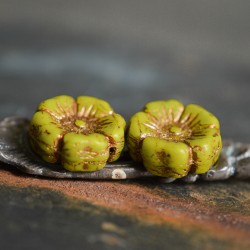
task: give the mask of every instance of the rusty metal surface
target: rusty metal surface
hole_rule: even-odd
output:
[[[231,138],[233,142],[249,143],[250,105],[249,93],[250,89],[250,55],[249,2],[241,0],[213,1],[143,1],[137,0],[132,2],[108,0],[103,3],[99,1],[18,1],[0,0],[0,118],[15,116],[30,118],[40,101],[59,94],[78,95],[93,95],[109,101],[116,111],[124,116],[126,120],[150,100],[176,98],[186,104],[191,103],[198,103],[213,113],[220,119],[223,138]],[[249,249],[250,215],[250,181],[233,178],[223,181],[206,182],[199,180],[191,184],[178,181],[171,183],[160,183],[154,179],[109,181],[61,180],[23,174],[12,165],[0,162],[0,249],[62,249],[178,249]],[[238,166],[245,171],[236,173],[239,178],[246,175],[245,167],[248,163],[249,151],[243,150],[238,157]]]
[[[109,182],[105,181],[61,180],[38,178],[22,175],[14,169],[10,173],[10,166],[1,165],[0,175],[1,219],[1,248],[6,249],[16,246],[27,246],[31,248],[36,245],[48,249],[58,249],[64,245],[69,249],[81,249],[83,245],[85,249],[108,249],[112,248],[119,249],[168,249],[201,249],[248,249],[250,245],[249,237],[250,223],[249,195],[250,189],[250,182],[231,180],[224,182],[185,184],[181,182],[172,183],[168,185],[153,181],[124,181]]]

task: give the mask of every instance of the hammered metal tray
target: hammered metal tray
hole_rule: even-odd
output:
[[[143,166],[132,161],[129,156],[127,151],[125,150],[119,160],[113,163],[109,163],[101,170],[93,172],[70,172],[66,170],[60,165],[50,164],[43,161],[30,149],[27,134],[29,120],[21,117],[8,117],[0,121],[0,161],[15,166],[21,171],[31,175],[41,176],[55,178],[95,179],[104,180],[120,179],[151,178],[156,178],[164,182],[171,182],[175,180],[174,178],[163,178],[154,176],[145,170]],[[250,144],[236,143],[228,140],[224,142],[223,148],[219,160],[207,173],[199,175],[195,174],[190,174],[180,179],[186,182],[194,182],[199,179],[207,181],[224,180],[232,177],[242,179],[250,179]]]

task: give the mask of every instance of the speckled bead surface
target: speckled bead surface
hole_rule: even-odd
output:
[[[173,178],[180,178],[185,176],[190,173],[193,174],[202,174],[208,171],[211,166],[217,161],[221,151],[222,143],[220,132],[220,125],[218,119],[212,114],[198,105],[192,104],[185,106],[180,102],[176,100],[169,100],[167,101],[156,101],[148,103],[141,112],[136,113],[131,119],[128,127],[127,136],[127,142],[131,157],[136,161],[143,162],[143,164],[150,173],[159,176]]]
[[[122,116],[116,114],[107,102],[97,98],[86,96],[79,96],[76,100],[70,96],[62,95],[41,102],[32,118],[29,128],[29,136],[31,145],[34,151],[45,161],[51,163],[61,163],[66,170],[75,171],[95,171],[103,168],[107,162],[111,162],[117,160],[124,146],[124,137],[125,121]]]

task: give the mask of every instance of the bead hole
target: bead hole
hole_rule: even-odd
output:
[[[115,155],[116,151],[116,147],[111,147],[109,150],[110,157],[113,157],[111,156]]]

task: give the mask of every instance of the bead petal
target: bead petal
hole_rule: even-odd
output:
[[[155,137],[158,129],[157,121],[153,121],[154,117],[144,112],[137,112],[130,120],[130,122],[127,134],[127,143],[130,153],[131,156],[134,160],[141,161],[141,152],[140,154],[141,144],[142,141],[145,137],[150,136]]]
[[[215,128],[219,129],[220,127],[218,119],[212,114],[203,108],[198,105],[194,104],[190,104],[186,106],[184,111],[181,117],[180,122],[186,126],[190,127],[190,129],[195,130],[202,128]]]
[[[179,119],[184,109],[184,107],[182,103],[176,100],[172,99],[171,100],[165,101],[157,101],[151,102],[146,105],[144,109],[145,112],[150,114],[158,118],[158,120],[162,123],[160,124],[169,123],[177,122]]]
[[[190,139],[185,142],[192,148],[193,158],[193,173],[200,174],[207,172],[212,165],[218,160],[222,146],[222,142],[220,134],[217,129],[205,129],[202,136],[201,134],[194,136]]]
[[[64,130],[55,124],[54,120],[50,117],[52,116],[46,112],[44,112],[40,111],[35,113],[31,121],[29,129],[30,141],[33,148],[44,160],[48,162],[53,163],[57,162],[59,157],[58,152],[62,138],[65,132]]]
[[[71,132],[65,135],[63,141],[63,145],[61,153],[61,158],[62,164],[64,168],[70,171],[94,171],[102,169],[105,165],[109,157],[109,143],[107,139],[104,135],[94,133],[87,135],[79,134]]]
[[[48,113],[55,119],[59,121],[62,119],[71,119],[71,117],[75,116],[76,112],[76,105],[75,101],[72,97],[64,95],[60,95],[62,96],[57,96],[53,98],[48,99],[40,103],[37,110],[39,111],[43,111]]]
[[[190,148],[186,144],[179,142],[171,142],[164,140],[152,137],[148,137],[144,139],[142,144],[141,155],[142,153],[143,163],[148,171],[155,175],[164,177],[179,178],[184,176],[188,173],[190,166]]]
[[[77,111],[78,109],[77,116],[79,117],[98,118],[103,117],[109,115],[113,113],[113,110],[109,104],[105,101],[94,97],[86,96],[79,96],[76,101],[77,103]]]
[[[110,156],[108,160],[110,162],[117,160],[120,155],[122,150],[124,146],[124,130],[126,125],[125,121],[121,115],[117,114],[112,114],[114,115],[109,115],[102,118],[98,119],[97,124],[98,122],[97,128],[94,132],[102,134],[108,137],[109,143],[109,150]]]

